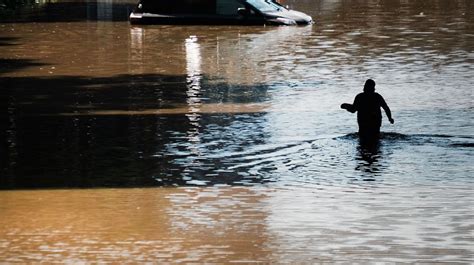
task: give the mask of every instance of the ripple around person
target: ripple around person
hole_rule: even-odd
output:
[[[440,146],[468,148],[474,147],[473,137],[464,135],[460,136],[454,135],[430,134],[406,134],[394,132],[381,132],[379,136],[375,141],[381,144],[395,144],[405,142],[414,145],[419,145],[432,144]],[[332,138],[334,140],[344,140],[355,141],[359,140],[359,135],[356,131],[348,134]]]

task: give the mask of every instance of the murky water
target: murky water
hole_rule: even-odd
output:
[[[134,3],[122,1],[40,3],[20,11],[17,20],[9,14],[0,25],[0,189],[0,261],[12,262],[97,261],[219,262],[311,263],[318,262],[473,262],[474,235],[473,122],[474,45],[473,8],[471,1],[308,1],[285,1],[290,7],[310,14],[317,24],[303,27],[173,26],[130,26],[126,19]],[[355,116],[338,108],[342,102],[351,102],[367,78],[373,78],[392,110],[396,122],[392,126],[384,119],[382,140],[375,146],[360,146]]]

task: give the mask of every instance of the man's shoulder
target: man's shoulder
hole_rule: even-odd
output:
[[[378,98],[383,99],[383,96],[380,94],[376,92],[374,92],[374,95]]]

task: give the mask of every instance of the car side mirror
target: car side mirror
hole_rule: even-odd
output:
[[[246,8],[238,8],[237,10],[237,14],[241,16],[247,16],[248,14],[248,12]]]

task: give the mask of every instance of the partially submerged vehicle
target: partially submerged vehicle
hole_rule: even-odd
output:
[[[265,24],[272,25],[305,25],[313,23],[312,18],[302,12],[291,10],[279,4],[273,0],[170,0],[140,0],[133,12],[129,15],[131,24],[198,24],[214,25],[218,24],[223,25],[261,25]]]

